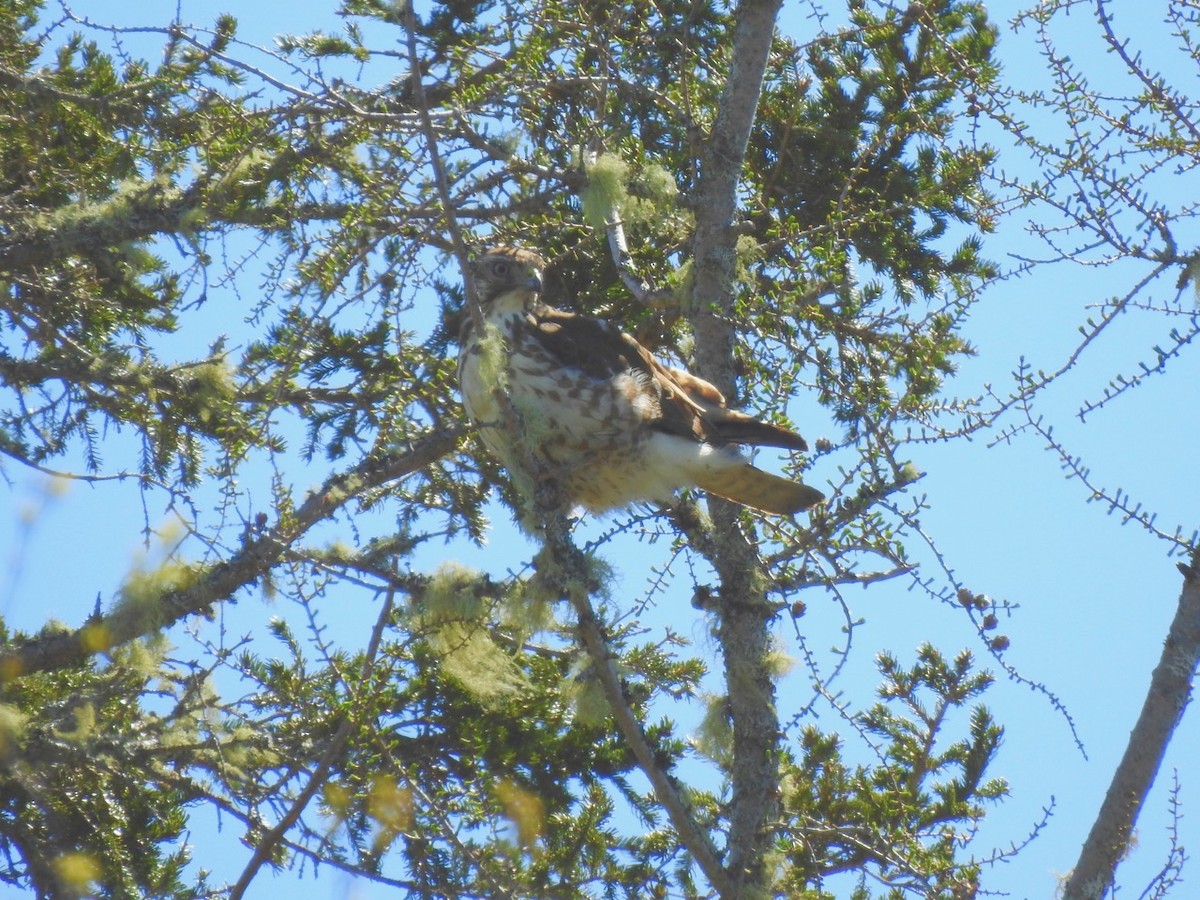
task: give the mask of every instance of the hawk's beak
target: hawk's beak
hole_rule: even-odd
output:
[[[541,293],[543,286],[543,284],[540,271],[535,270],[531,270],[527,286],[530,291],[537,293]]]

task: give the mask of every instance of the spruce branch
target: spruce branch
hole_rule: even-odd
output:
[[[353,731],[362,725],[357,714],[365,705],[373,686],[372,678],[385,627],[391,622],[396,590],[390,589],[385,594],[385,599],[372,631],[362,668],[354,683],[344,685],[350,693],[348,710],[303,788],[291,803],[288,810],[265,836],[257,842],[252,855],[229,894],[230,900],[241,900],[262,865],[271,858],[287,833],[297,822],[304,810],[327,780],[335,762],[340,759]]]

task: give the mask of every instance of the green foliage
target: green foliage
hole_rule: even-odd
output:
[[[196,682],[168,678],[162,660],[166,647],[133,645],[115,653],[108,667],[26,677],[3,688],[4,733],[0,756],[0,847],[7,865],[0,867],[0,883],[34,889],[41,896],[66,896],[191,898],[203,894],[206,886],[183,876],[190,857],[182,837],[187,824],[186,805],[203,796],[200,786],[183,772],[219,763],[221,746],[232,750],[236,741],[209,720],[209,700]],[[172,700],[169,704],[153,702],[155,694]],[[215,752],[197,753],[205,745]]]
[[[95,44],[75,34],[60,45],[51,66],[32,68],[37,45],[14,31],[31,4],[5,8],[3,28],[13,36],[0,53],[0,66],[9,88],[0,95],[0,115],[7,124],[0,149],[0,213],[7,224],[0,245],[0,283],[4,295],[0,365],[6,387],[30,399],[0,416],[9,453],[36,464],[69,451],[71,440],[82,439],[92,467],[99,468],[98,432],[104,425],[128,425],[142,436],[141,469],[146,476],[161,477],[177,461],[182,483],[197,483],[202,443],[250,443],[256,439],[234,397],[231,372],[215,395],[205,370],[223,363],[216,358],[177,365],[160,364],[150,346],[154,334],[176,331],[186,278],[196,273],[204,255],[194,252],[179,272],[150,244],[154,235],[180,233],[193,248],[200,233],[218,229],[249,202],[244,182],[222,174],[245,175],[239,168],[244,152],[232,148],[249,134],[238,102],[213,93],[211,102],[196,107],[190,96],[204,86],[231,83],[231,73],[215,59],[229,34],[218,27],[210,47],[202,51],[177,45],[155,72],[131,59],[122,67]],[[188,158],[197,153],[205,168],[193,175]]]
[[[476,442],[456,443],[462,417],[454,383],[454,317],[464,306],[444,216],[451,212],[470,240],[528,243],[552,261],[546,280],[556,302],[612,318],[666,358],[689,363],[699,276],[690,259],[701,165],[729,66],[735,11],[720,2],[533,2],[517,17],[492,0],[437,2],[416,28],[418,62],[454,210],[442,210],[410,80],[403,4],[346,0],[344,32],[285,36],[260,68],[226,16],[207,28],[165,27],[152,65],[80,20],[38,25],[34,0],[0,9],[0,449],[17,463],[138,481],[146,507],[190,522],[176,557],[128,576],[103,617],[80,631],[84,655],[112,654],[104,670],[68,661],[54,674],[0,671],[0,843],[11,862],[0,881],[38,890],[95,888],[103,896],[201,896],[208,888],[182,876],[187,805],[211,803],[256,847],[294,803],[303,808],[267,863],[327,862],[419,896],[707,896],[692,854],[619,733],[598,665],[555,611],[564,597],[594,596],[629,710],[697,827],[721,850],[730,827],[729,774],[739,750],[729,701],[688,627],[649,636],[638,614],[676,581],[701,601],[742,602],[706,585],[711,525],[637,511],[614,522],[610,535],[672,548],[637,604],[640,577],[593,554],[570,572],[548,551],[494,562],[491,576],[429,557],[449,539],[486,543],[489,488],[529,517],[536,486],[512,481]],[[905,572],[915,509],[896,495],[918,476],[903,435],[940,410],[942,384],[969,348],[958,333],[979,285],[992,274],[978,243],[994,215],[982,179],[992,151],[965,141],[954,123],[991,84],[993,31],[978,3],[937,0],[900,13],[854,0],[844,29],[803,42],[777,34],[741,186],[734,275],[739,405],[784,417],[793,400],[822,408],[841,433],[821,446],[845,476],[810,526],[762,521],[751,586],[794,605],[803,590]],[[780,873],[777,896],[819,896],[837,873],[869,867],[898,891],[939,895],[976,882],[961,841],[1003,785],[983,779],[1000,733],[979,707],[959,740],[943,738],[988,684],[965,657],[948,662],[928,648],[909,671],[885,658],[885,701],[851,720],[881,750],[878,765],[855,764],[839,736],[797,719],[784,735],[778,772],[784,815],[766,870]],[[166,661],[161,645],[110,646],[112,633],[153,632],[181,615],[164,597],[216,583],[220,602],[257,586],[275,607],[272,648],[214,640],[192,659]],[[619,216],[652,302],[633,297],[609,253],[605,225]],[[343,609],[372,610],[385,595],[401,610],[356,643],[329,625]],[[788,679],[786,646],[764,658],[765,681]],[[715,694],[691,740],[677,723]],[[691,764],[705,767],[712,791],[686,783]],[[433,438],[440,453],[400,465]]]
[[[856,896],[871,897],[865,887],[868,874],[887,887],[942,898],[971,896],[978,891],[978,867],[956,863],[956,851],[984,815],[983,803],[1003,798],[1008,791],[1003,781],[983,777],[999,746],[1002,732],[982,705],[971,708],[966,736],[946,744],[944,733],[954,720],[953,713],[976,700],[992,681],[988,673],[975,671],[970,654],[964,652],[949,662],[931,646],[923,646],[913,667],[904,670],[895,658],[884,653],[877,662],[884,679],[878,703],[859,718],[860,727],[879,741],[875,748],[881,762],[874,765],[849,764],[838,737],[807,726],[801,737],[798,757],[786,760],[784,771],[788,869],[783,887],[791,897],[833,897],[823,887],[827,879],[841,872],[857,872],[860,886]]]
[[[980,256],[979,231],[987,231],[995,210],[983,184],[993,150],[957,139],[956,121],[971,93],[986,91],[996,73],[991,57],[996,34],[980,4],[951,2],[924,4],[916,14],[890,9],[877,16],[864,2],[851,3],[853,27],[803,47],[782,45],[773,63],[751,144],[752,167],[761,190],[762,213],[754,220],[760,241],[779,243],[783,258],[772,255],[766,273],[788,266],[784,279],[763,283],[778,305],[770,311],[746,311],[762,320],[765,334],[784,326],[792,346],[811,347],[815,387],[853,437],[878,417],[925,418],[957,357],[971,351],[957,333],[974,287],[995,272]],[[923,311],[915,303],[948,293],[952,301]],[[956,245],[949,245],[956,222],[967,225]]]
[[[523,689],[482,697],[445,665],[439,636],[412,630],[407,617],[386,631],[377,671],[371,684],[348,684],[340,673],[360,670],[362,658],[344,655],[325,667],[311,668],[289,628],[276,624],[284,654],[271,660],[246,653],[238,663],[246,678],[257,685],[256,700],[281,718],[272,743],[287,759],[307,755],[311,741],[330,734],[346,716],[355,724],[347,755],[335,763],[321,813],[301,823],[301,832],[339,843],[346,861],[365,872],[385,873],[388,853],[402,854],[412,881],[438,893],[493,893],[500,888],[524,896],[541,896],[560,884],[621,885],[621,896],[645,896],[651,885],[667,883],[662,867],[680,853],[677,841],[625,836],[619,828],[615,807],[620,797],[658,821],[662,815],[629,783],[634,761],[605,723],[577,715],[567,697],[574,655],[538,645],[515,645],[503,627],[483,622],[478,626],[521,672]],[[639,715],[655,697],[694,686],[695,667],[674,662],[660,650],[641,646],[632,655],[639,669],[629,675]],[[464,570],[450,568],[422,587],[422,596],[454,589],[452,606],[460,613],[502,608],[502,602],[488,603],[486,587]],[[680,757],[684,749],[667,721],[648,730],[666,766]],[[614,634],[613,651],[625,654],[623,637]]]
[[[948,254],[939,246],[952,220],[985,227],[991,204],[981,182],[992,151],[955,141],[954,120],[962,105],[964,84],[972,91],[986,90],[996,71],[991,59],[996,34],[981,4],[954,2],[926,3],[918,12],[890,9],[876,15],[863,0],[851,2],[852,28],[804,47],[785,46],[775,62],[752,143],[771,231],[795,234],[825,248],[825,255],[816,255],[817,276],[837,283],[849,280],[850,268],[861,261],[889,279],[903,301],[938,292],[944,279],[961,283],[984,272],[975,241],[969,240]]]

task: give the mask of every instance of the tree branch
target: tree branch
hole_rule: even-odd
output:
[[[0,654],[0,685],[30,673],[63,669],[79,665],[95,654],[165,628],[188,616],[211,613],[212,604],[226,599],[266,574],[284,555],[290,546],[312,527],[367,490],[411,474],[452,451],[462,430],[448,429],[419,440],[405,453],[384,459],[368,458],[349,470],[329,477],[293,514],[281,517],[275,526],[247,540],[234,556],[198,572],[188,586],[164,591],[150,610],[139,606],[137,615],[120,605],[108,614],[94,619],[78,629],[37,639]]]
[[[1085,842],[1075,867],[1062,892],[1063,900],[1099,900],[1113,884],[1116,867],[1126,854],[1138,814],[1153,783],[1170,740],[1191,697],[1192,683],[1200,657],[1200,548],[1193,552],[1189,565],[1180,565],[1184,580],[1175,617],[1170,627],[1159,662],[1153,673],[1145,702],[1097,817]]]
[[[618,727],[639,766],[650,782],[655,795],[666,811],[684,847],[691,853],[710,884],[722,898],[734,898],[740,896],[735,890],[708,833],[698,826],[675,782],[659,765],[655,753],[626,698],[600,623],[590,600],[589,590],[593,580],[589,573],[585,554],[570,541],[565,515],[559,512],[551,515],[545,537],[545,546],[557,567],[561,567],[557,586],[571,602],[577,614],[579,632]]]
[[[353,707],[364,707],[373,687],[372,678],[385,627],[390,623],[395,599],[395,588],[388,590],[370,638],[362,668],[354,683],[344,684],[350,693],[349,704],[352,708],[343,719],[304,787],[293,801],[288,811],[272,829],[257,843],[252,856],[229,895],[230,900],[241,900],[262,865],[271,858],[289,830],[293,827],[318,790],[325,784],[335,761],[339,760],[358,722]]]
[[[749,137],[759,101],[776,18],[782,0],[744,0],[737,7],[732,61],[714,125],[705,145],[696,203],[696,230],[693,247],[695,279],[693,325],[696,331],[697,361],[703,376],[714,382],[719,389],[732,395],[734,330],[730,314],[733,308],[736,238],[737,192]]]

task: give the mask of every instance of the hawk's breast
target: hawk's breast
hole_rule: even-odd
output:
[[[663,475],[646,472],[646,447],[653,433],[650,426],[661,414],[658,398],[647,372],[616,364],[606,376],[595,375],[596,367],[582,368],[545,347],[526,313],[509,313],[490,318],[489,335],[465,343],[459,365],[460,384],[467,413],[479,428],[485,444],[510,468],[531,454],[546,473],[558,479],[572,499],[596,511],[651,497],[666,499],[683,481],[677,471]],[[517,417],[520,435],[514,439],[505,425],[495,391],[506,394]]]

